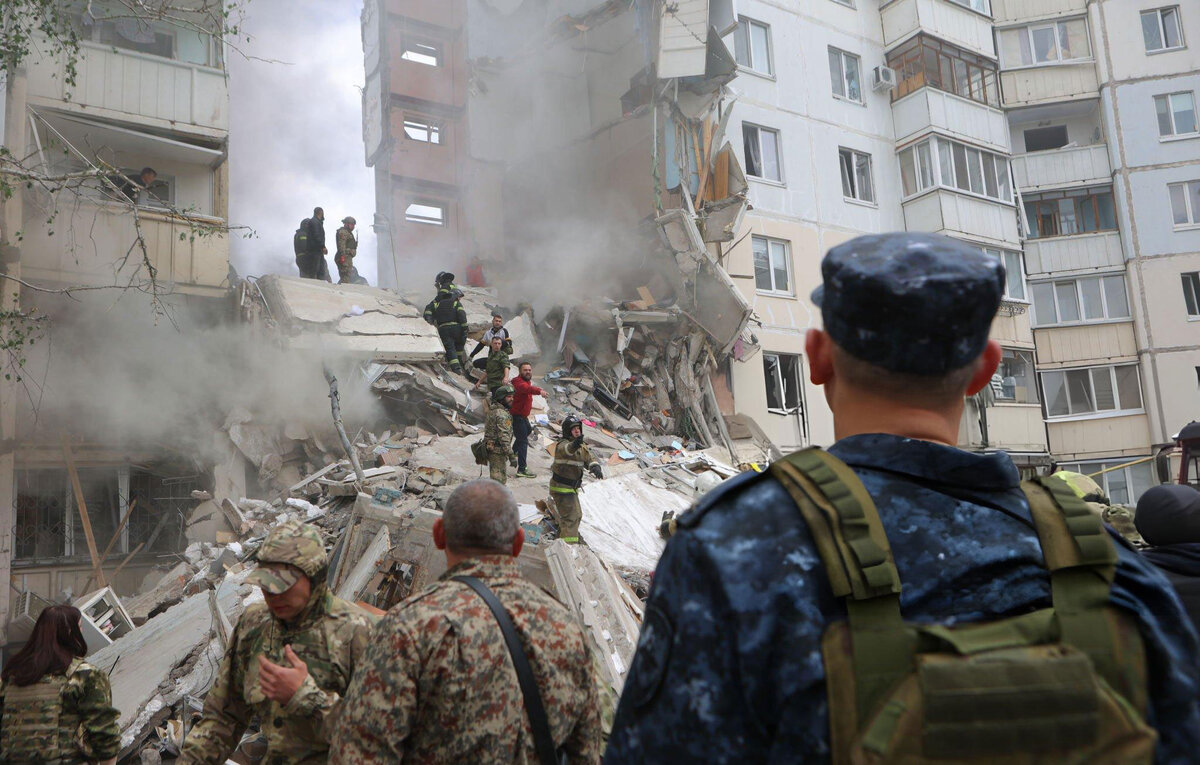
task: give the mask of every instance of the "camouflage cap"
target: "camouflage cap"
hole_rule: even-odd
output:
[[[1005,269],[998,258],[983,253],[979,248],[942,235],[923,233],[892,233],[861,236],[830,249],[821,263],[823,282],[812,294],[812,300],[821,309],[825,330],[843,350],[856,358],[894,372],[937,376],[967,365],[983,352],[992,322],[998,310],[1005,283]]]
[[[343,224],[356,224],[355,218],[351,216],[348,216],[342,219]]]
[[[273,528],[264,541],[256,556],[259,563],[285,563],[294,566],[312,579],[328,566],[328,559],[320,533],[316,528],[293,518]]]
[[[301,577],[301,572],[293,566],[285,564],[265,563],[258,566],[247,578],[246,582],[260,587],[268,593],[275,595],[282,594],[292,587]]]

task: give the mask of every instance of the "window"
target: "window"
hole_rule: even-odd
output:
[[[1117,226],[1111,190],[1081,189],[1068,191],[1025,196],[1025,213],[1028,238],[1034,239],[1115,230]]]
[[[790,276],[790,248],[788,242],[759,236],[752,236],[752,244],[756,289],[760,292],[784,294],[791,295]]]
[[[828,53],[833,95],[845,99],[862,104],[860,69],[860,60],[858,56],[830,47]]]
[[[1166,95],[1155,96],[1154,100],[1160,136],[1184,135],[1197,133],[1197,120],[1193,92],[1183,92]]]
[[[989,0],[950,0],[957,4],[971,9],[986,15],[990,15],[990,7]]]
[[[998,37],[1002,64],[1004,68],[1035,66],[1088,59],[1091,55],[1086,19],[1079,18],[999,30]]]
[[[746,175],[774,181],[782,182],[782,176],[779,149],[779,131],[743,123],[743,135]]]
[[[1128,457],[1113,461],[1082,463],[1065,463],[1058,465],[1061,469],[1092,476],[1113,504],[1135,504],[1142,494],[1157,483],[1153,480],[1152,463],[1146,462],[1101,472],[1110,468],[1115,468],[1136,458]]]
[[[1040,327],[1094,321],[1125,319],[1130,317],[1124,274],[1109,275],[1036,283],[1031,286],[1034,308],[1034,325]]]
[[[409,204],[405,212],[406,221],[414,223],[441,226],[446,225],[447,213],[447,205],[437,202],[418,200]]]
[[[870,155],[849,149],[839,148],[839,161],[844,198],[874,203]]]
[[[1022,256],[1020,252],[984,247],[979,248],[985,255],[991,255],[1000,259],[1004,265],[1006,274],[1005,298],[1024,301],[1026,297]]]
[[[431,121],[421,117],[411,116],[404,119],[403,127],[406,137],[412,140],[434,144],[441,144],[441,126]]]
[[[853,0],[831,0],[836,3],[850,8],[855,8]]]
[[[912,196],[936,185],[971,193],[1006,202],[1012,202],[1012,191],[1007,158],[938,137],[927,140],[901,151],[899,155],[904,196]]]
[[[893,91],[892,100],[900,99],[920,88],[927,86],[992,106],[1000,106],[999,91],[997,85],[995,64],[977,55],[967,52],[934,38],[920,35],[901,46],[887,56],[887,64],[897,72],[897,86]]]
[[[1039,402],[1035,378],[1032,352],[1004,348],[1002,352],[1001,362],[997,372],[999,385],[993,384],[993,390],[997,401],[1008,403],[1035,404]]]
[[[1200,318],[1200,272],[1181,273],[1182,284],[1187,312],[1189,317]]]
[[[1040,374],[1048,417],[1059,417],[1109,412],[1125,412],[1140,411],[1142,407],[1137,364],[1042,372]]]
[[[768,25],[745,18],[740,18],[735,33],[735,43],[736,59],[739,66],[766,75],[773,75],[770,41],[770,29]]]
[[[1068,143],[1067,126],[1050,126],[1052,127],[1035,128],[1024,130],[1025,152],[1033,152],[1057,149],[1064,146]]]
[[[441,66],[441,46],[435,43],[427,42],[405,41],[402,47],[401,59],[429,66],[436,67]]]
[[[1184,42],[1182,38],[1178,6],[1172,6],[1142,12],[1140,15],[1145,48],[1148,53],[1158,51],[1175,49],[1184,47]]]
[[[763,359],[768,411],[777,414],[804,414],[804,399],[801,384],[801,356],[790,354],[763,352]]]
[[[220,52],[222,45],[213,35],[198,28],[187,28],[160,21],[130,17],[128,10],[119,5],[106,6],[97,0],[89,4],[90,12],[80,11],[71,15],[70,20],[73,30],[82,41],[90,41],[114,48],[167,58],[198,65],[216,67],[221,65]]]
[[[1174,224],[1176,228],[1200,225],[1200,180],[1171,184],[1168,187]]]

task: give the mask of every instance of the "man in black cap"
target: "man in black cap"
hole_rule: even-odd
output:
[[[823,284],[814,294],[825,328],[808,330],[806,345],[811,381],[824,387],[838,441],[825,453],[812,451],[783,460],[766,473],[745,473],[710,492],[679,521],[655,572],[637,649],[622,695],[604,762],[829,762],[832,756],[830,710],[844,685],[827,683],[823,647],[843,651],[844,643],[822,644],[847,614],[847,599],[835,596],[827,563],[834,531],[814,534],[806,519],[815,504],[799,505],[784,477],[799,456],[817,457],[843,489],[852,486],[858,508],[869,498],[879,514],[868,538],[852,537],[854,515],[845,510],[845,496],[830,492],[826,500],[847,542],[831,553],[860,556],[854,587],[882,588],[907,625],[989,622],[1051,606],[1050,577],[1017,469],[1004,453],[971,453],[955,448],[965,398],[988,385],[1002,352],[988,334],[1003,292],[1005,272],[997,259],[947,237],[915,233],[863,236],[831,249],[822,263]],[[1139,618],[1149,669],[1149,721],[1158,731],[1158,761],[1185,762],[1200,748],[1196,638],[1161,577],[1128,548],[1101,544],[1097,548],[1120,557],[1108,600]],[[870,741],[886,752],[894,743],[885,724]],[[860,663],[854,665],[868,682],[883,675]],[[891,662],[895,655],[883,650],[870,658]],[[923,746],[920,732],[901,744]],[[988,746],[969,736],[954,743]],[[877,714],[904,713],[887,705]]]
[[[1199,633],[1200,631],[1200,492],[1190,486],[1172,484],[1152,487],[1138,499],[1134,523],[1138,532],[1151,547],[1142,551],[1143,556],[1164,573],[1173,586]]]

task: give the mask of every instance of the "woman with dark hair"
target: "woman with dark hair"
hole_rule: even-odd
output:
[[[31,763],[113,763],[120,749],[119,712],[111,705],[111,688],[107,674],[81,660],[88,650],[80,628],[81,612],[73,606],[51,606],[43,610],[27,643],[4,667],[0,675],[0,764]]]

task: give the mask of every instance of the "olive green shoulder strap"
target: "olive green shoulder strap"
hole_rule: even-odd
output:
[[[899,602],[901,584],[878,512],[863,484],[847,465],[823,450],[812,446],[771,464],[770,471],[792,497],[807,524],[836,597],[845,599],[851,636],[858,719],[863,721],[896,680],[911,672],[917,633],[903,624]]]

